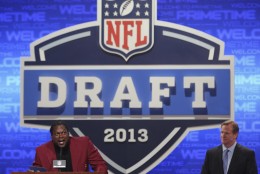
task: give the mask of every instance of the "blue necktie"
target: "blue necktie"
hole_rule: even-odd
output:
[[[223,164],[224,174],[227,174],[228,158],[228,154],[229,150],[227,148],[224,152],[223,159]]]

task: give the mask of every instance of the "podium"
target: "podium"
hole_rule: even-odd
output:
[[[50,174],[104,174],[104,172],[13,172],[10,174],[31,174],[35,173]]]

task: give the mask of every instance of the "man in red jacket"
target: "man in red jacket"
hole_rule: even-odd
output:
[[[61,121],[57,121],[51,126],[50,131],[52,140],[36,148],[36,152],[35,159],[33,166],[45,167],[47,171],[71,171],[78,172],[89,171],[88,166],[90,165],[95,172],[107,174],[107,167],[106,163],[101,156],[91,141],[87,136],[83,137],[69,137],[69,130],[65,123]],[[53,167],[54,160],[66,160],[66,167],[58,169]]]

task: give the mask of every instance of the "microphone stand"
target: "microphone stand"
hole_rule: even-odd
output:
[[[62,148],[60,146],[59,156],[59,160],[62,160]],[[61,172],[61,168],[59,168],[58,171]]]

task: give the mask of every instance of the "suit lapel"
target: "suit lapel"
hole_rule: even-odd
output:
[[[216,168],[219,168],[220,173],[223,174],[224,174],[223,166],[223,162],[222,158],[223,152],[222,146],[221,144],[218,148],[217,152],[218,156],[218,167]]]
[[[235,166],[237,166],[236,162],[238,161],[239,155],[239,145],[237,144],[234,150],[232,158],[230,162],[228,173],[228,174],[233,172],[231,171],[233,170]]]
[[[77,171],[78,169],[78,164],[77,166],[80,156],[81,155],[77,152],[80,152],[76,149],[81,147],[77,147],[79,146],[75,143],[73,138],[70,138],[70,148],[71,158],[73,171]]]
[[[56,160],[57,159],[56,154],[56,152],[53,144],[50,140],[50,143],[48,143],[48,152],[46,152],[48,155],[47,159],[48,157],[48,162],[51,167],[53,166],[53,160]],[[57,171],[59,170],[57,169],[52,169]]]

